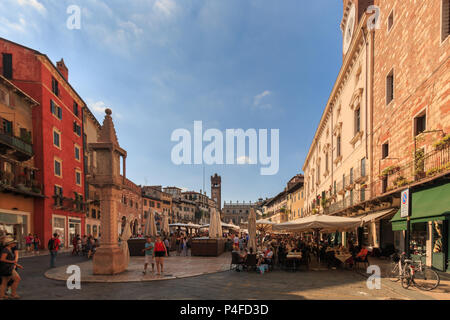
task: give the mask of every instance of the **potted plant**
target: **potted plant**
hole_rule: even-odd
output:
[[[450,134],[448,134],[440,140],[438,142],[434,143],[434,146],[435,150],[442,150],[449,146],[450,144]]]
[[[425,154],[424,149],[419,149],[421,150],[417,150],[415,154],[415,173],[416,179],[421,178],[424,176],[424,166]]]

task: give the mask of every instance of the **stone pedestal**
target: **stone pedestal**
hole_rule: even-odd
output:
[[[93,275],[112,275],[121,273],[125,271],[127,267],[125,262],[125,258],[121,249],[117,246],[118,247],[106,248],[99,247],[96,252],[93,258]]]
[[[93,271],[94,275],[111,275],[118,274],[125,271],[128,266],[129,255],[118,244],[118,203],[121,198],[121,191],[125,177],[122,178],[120,174],[120,158],[126,159],[126,151],[119,146],[113,123],[111,116],[112,113],[110,109],[105,110],[106,115],[99,134],[98,142],[89,144],[89,151],[96,153],[96,171],[94,175],[88,179],[88,183],[96,187],[100,192],[100,208],[102,213],[101,222],[102,232],[101,230],[100,245],[95,254],[93,260]],[[123,166],[125,169],[125,161]]]

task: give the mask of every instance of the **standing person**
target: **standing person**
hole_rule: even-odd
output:
[[[176,238],[176,242],[177,256],[180,256],[181,250],[181,241],[179,233]]]
[[[239,240],[239,249],[242,250],[244,249],[244,238],[242,235],[241,238]]]
[[[52,238],[49,240],[48,245],[48,249],[50,253],[50,268],[55,268],[55,265],[57,253],[59,249],[61,242],[57,233],[54,233]]]
[[[239,239],[236,233],[235,236],[233,240],[233,245],[235,250],[238,251],[239,251]]]
[[[82,247],[82,249],[83,253],[87,253],[86,247],[87,245],[87,237],[85,234],[82,238],[82,243],[81,241]]]
[[[72,241],[73,248],[72,253],[72,255],[78,254],[78,241],[79,235],[75,235]]]
[[[153,263],[154,249],[155,245],[152,238],[149,235],[146,240],[145,247],[143,250],[143,251],[145,254],[144,265],[144,269],[143,274],[145,275],[146,273],[148,264],[151,263],[152,267],[152,273],[154,273],[154,261]]]
[[[167,249],[167,253],[169,257],[170,255],[170,242],[168,238],[166,236],[164,242],[164,243]]]
[[[19,299],[20,297],[16,292],[18,285],[20,281],[20,277],[15,269],[17,268],[22,269],[23,267],[18,264],[18,256],[16,256],[17,252],[13,250],[17,243],[14,239],[10,237],[6,237],[3,243],[3,247],[0,253],[0,275],[1,279],[0,296],[0,300],[7,299],[5,292],[9,282],[12,281],[11,288],[11,299]]]
[[[187,256],[187,249],[188,251],[187,244],[187,239],[186,235],[183,239],[183,256]]]
[[[31,252],[33,250],[32,246],[33,242],[33,237],[31,233],[29,234],[27,234],[29,235],[25,237],[26,246],[26,250],[27,252]]]
[[[155,257],[157,269],[157,275],[159,275],[164,272],[163,271],[163,260],[166,255],[167,257],[167,249],[161,239],[159,235],[156,238],[154,255]]]
[[[37,234],[35,234],[33,240],[34,249],[34,253],[39,255],[39,248],[41,244],[41,240],[39,238]]]
[[[192,239],[192,238],[193,237],[188,237],[187,244],[187,251],[189,256],[191,256]]]

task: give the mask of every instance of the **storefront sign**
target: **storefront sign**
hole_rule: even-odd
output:
[[[407,190],[402,191],[401,196],[401,217],[404,218],[408,217],[410,214],[409,206],[410,202],[410,189],[405,189]]]

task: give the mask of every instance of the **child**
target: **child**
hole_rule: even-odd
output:
[[[145,247],[143,250],[144,254],[145,252],[144,269],[143,274],[145,275],[146,273],[148,264],[151,263],[152,265],[152,273],[154,273],[154,265],[153,258],[154,244],[151,237],[147,237],[145,245]]]

